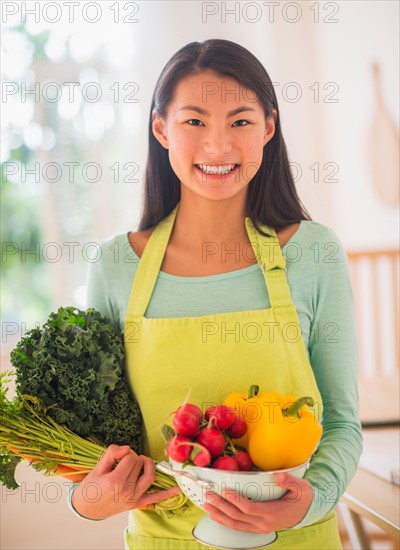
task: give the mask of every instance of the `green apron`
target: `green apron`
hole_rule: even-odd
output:
[[[271,304],[271,308],[191,317],[169,318],[146,318],[145,314],[153,292],[179,207],[179,203],[157,226],[149,238],[138,265],[131,292],[125,322],[124,331],[128,376],[143,415],[145,431],[145,454],[156,460],[165,460],[165,444],[158,429],[168,414],[180,405],[191,387],[190,401],[204,409],[213,404],[221,403],[226,395],[234,391],[245,391],[252,384],[258,384],[262,391],[271,391],[299,396],[310,395],[315,401],[314,413],[319,420],[322,416],[322,401],[303,341],[296,309],[291,299],[285,268],[286,264],[275,231],[267,226],[262,227],[269,236],[265,237],[255,230],[250,218],[245,217],[245,225],[250,242],[263,273]],[[125,533],[125,544],[128,549],[190,550],[211,548],[194,541],[191,532],[205,512],[190,503],[189,509],[171,519],[160,517],[152,510],[136,510],[129,513],[129,525]],[[319,522],[300,529],[278,531],[278,540],[267,548],[316,549],[341,549],[336,514],[332,512]]]

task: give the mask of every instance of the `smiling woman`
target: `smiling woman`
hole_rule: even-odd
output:
[[[158,223],[176,203],[185,190],[181,186],[180,176],[175,172],[175,166],[179,169],[190,170],[192,177],[196,172],[196,165],[203,164],[211,166],[213,172],[224,164],[240,164],[233,172],[234,190],[216,189],[209,192],[234,194],[251,182],[247,199],[247,211],[259,230],[259,224],[269,224],[277,230],[301,219],[310,219],[297,194],[281,129],[277,99],[271,79],[259,61],[246,49],[232,42],[223,40],[190,43],[171,57],[158,79],[150,108],[151,115],[149,123],[149,149],[145,180],[144,206],[139,229],[145,229]],[[189,187],[191,181],[187,173],[182,182]],[[203,179],[203,173],[197,171],[196,183]],[[163,173],[163,186],[158,185],[159,173]],[[176,158],[179,148],[184,158]],[[152,204],[148,204],[148,197],[152,197]],[[246,115],[244,119],[239,116],[242,112]],[[265,147],[269,141],[268,155]]]
[[[361,451],[361,431],[358,417],[357,360],[353,298],[345,251],[332,229],[310,219],[296,192],[281,129],[278,104],[271,80],[261,63],[244,47],[226,40],[213,39],[184,45],[166,64],[155,87],[149,118],[149,152],[145,178],[143,210],[138,231],[121,234],[102,243],[101,260],[90,267],[88,304],[109,316],[124,336],[130,384],[141,409],[145,426],[145,454],[158,462],[166,457],[158,426],[181,404],[190,387],[192,404],[221,403],[226,395],[258,383],[264,390],[298,397],[309,396],[314,402],[314,419],[322,421],[323,435],[303,480],[283,471],[274,479],[292,495],[295,486],[297,498],[281,498],[275,502],[253,502],[235,493],[234,499],[216,494],[206,507],[212,519],[223,525],[249,534],[242,548],[249,548],[250,535],[260,534],[266,542],[271,531],[279,535],[272,548],[304,550],[342,549],[334,509],[356,470]],[[154,468],[147,457],[125,456],[114,445],[105,455],[105,460],[74,489],[72,503],[78,513],[94,520],[131,510],[125,538],[126,548],[190,550],[205,548],[191,533],[205,512],[192,504],[184,514],[170,519],[161,518],[151,509],[139,510],[137,501],[153,480]],[[132,486],[136,500],[115,501],[115,487],[122,488]],[[97,502],[88,502],[84,495],[93,482],[104,488]],[[132,264],[116,260],[114,250],[131,245]],[[326,242],[334,246],[333,257],[323,258]],[[213,338],[204,339],[204,326],[213,326]],[[258,328],[257,338],[250,338],[245,327]],[[290,244],[297,246],[297,258],[290,260]],[[122,458],[125,467],[114,470],[115,458]],[[153,493],[154,503],[164,499],[165,493]],[[297,327],[295,339],[287,328]],[[109,482],[114,489],[106,491]]]

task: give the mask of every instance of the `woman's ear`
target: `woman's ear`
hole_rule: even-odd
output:
[[[273,108],[271,116],[265,121],[264,147],[271,139],[272,139],[275,133],[275,125],[278,117],[278,113],[276,109],[274,109]]]
[[[153,111],[152,116],[152,130],[155,137],[165,149],[168,149],[168,138],[166,134],[165,127],[165,123],[163,119],[158,115],[156,111]]]

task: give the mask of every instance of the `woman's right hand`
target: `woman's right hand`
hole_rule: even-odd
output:
[[[74,490],[71,501],[74,509],[81,515],[89,519],[100,520],[125,511],[139,508],[156,503],[180,493],[179,487],[174,487],[170,489],[145,494],[155,479],[155,467],[152,459],[142,455],[138,455],[128,446],[110,445],[96,466]]]

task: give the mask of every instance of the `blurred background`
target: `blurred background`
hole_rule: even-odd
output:
[[[364,468],[386,484],[375,489],[391,491],[398,471],[399,365],[398,322],[399,170],[399,3],[395,1],[276,2],[122,1],[108,2],[2,2],[2,135],[1,139],[2,247],[2,369],[8,368],[9,353],[23,334],[61,305],[85,306],[86,273],[90,262],[98,260],[98,243],[110,235],[136,229],[139,218],[151,97],[158,75],[172,54],[189,41],[223,37],[245,46],[262,61],[273,82],[278,99],[282,127],[299,195],[314,220],[333,227],[348,252],[357,305],[360,357],[361,419],[370,427],[378,423],[384,427],[366,433],[366,444],[371,453],[385,445],[387,462],[376,466],[376,455],[364,457]],[[27,492],[1,494],[1,548],[123,548],[122,533],[127,518],[119,516],[97,524],[77,520],[66,508],[66,486],[53,481],[49,489],[40,475],[20,464],[19,471]],[[396,548],[395,532],[363,515],[362,524],[372,548]],[[358,548],[353,524],[346,508],[341,519],[345,548]],[[393,492],[385,499],[398,516]]]

